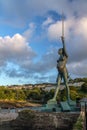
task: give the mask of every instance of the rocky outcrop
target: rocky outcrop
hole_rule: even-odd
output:
[[[15,120],[10,122],[10,126],[12,129],[13,130],[72,130],[73,126],[75,123],[79,115],[78,113],[51,113],[43,112],[45,113],[39,112],[37,112],[29,110],[25,110],[21,112],[20,111],[18,118]]]

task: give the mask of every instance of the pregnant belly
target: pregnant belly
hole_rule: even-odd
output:
[[[60,61],[57,65],[58,70],[61,72],[63,72],[65,67],[64,61]]]

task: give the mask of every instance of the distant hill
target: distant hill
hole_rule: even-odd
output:
[[[56,82],[54,83],[44,83],[32,84],[28,84],[18,85],[14,85],[6,86],[7,87],[10,89],[23,89],[21,88],[27,89],[31,89],[35,87],[40,88],[44,88],[49,87],[50,88],[54,86],[56,86]],[[75,83],[78,84],[79,82],[79,84],[82,83],[87,83],[87,78],[77,78],[73,79],[69,79],[68,84],[69,82],[70,87],[72,85],[76,86]],[[61,85],[65,84],[63,82],[62,81]],[[81,84],[81,85],[82,85],[83,84]],[[77,86],[78,86],[79,85],[77,85]],[[1,85],[1,87],[2,87],[2,86]],[[5,87],[5,86],[4,86],[4,87]]]

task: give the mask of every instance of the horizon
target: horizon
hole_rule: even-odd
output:
[[[24,86],[31,85],[35,85],[48,84],[55,84],[56,86],[57,82],[40,82],[42,83],[38,82],[40,83],[33,83],[21,84],[14,84],[4,85],[0,85],[0,87],[4,87],[15,86],[21,86],[26,85]],[[74,81],[74,83],[82,82],[86,82],[84,81],[80,81],[76,82],[78,81],[75,82],[75,80],[82,79],[84,80],[86,78],[87,80],[87,77],[81,77],[83,78],[76,77],[78,78],[71,79],[69,79]],[[68,84],[70,83],[74,84],[72,82],[68,80]],[[64,82],[62,80],[61,85],[64,85]]]

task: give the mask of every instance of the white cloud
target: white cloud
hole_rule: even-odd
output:
[[[61,35],[62,37],[62,21],[58,21],[55,23],[51,24],[48,28],[48,37],[52,40],[58,40],[59,39],[60,40]],[[66,39],[67,39],[71,36],[70,32],[71,32],[71,34],[74,29],[72,28],[75,28],[75,23],[74,19],[66,19],[64,22],[64,34]]]
[[[0,64],[1,62],[0,66],[1,66],[7,63],[8,62],[13,62],[17,64],[21,63],[27,60],[29,60],[29,61],[36,55],[35,53],[31,48],[26,41],[26,40],[23,36],[19,34],[16,34],[12,37],[8,36],[4,37],[0,37]]]
[[[46,20],[46,21],[43,22],[42,26],[47,26],[53,23],[55,21],[50,17],[49,16]]]
[[[87,17],[83,17],[80,19],[76,20],[74,25],[75,31],[74,33],[77,35],[79,35],[87,39]]]
[[[34,23],[30,23],[28,28],[23,34],[23,35],[27,40],[28,41],[29,41],[31,37],[32,37],[36,27]]]
[[[59,35],[60,37],[61,35],[61,22],[57,22],[57,23],[50,25],[48,29],[48,37],[53,40],[57,40]]]

